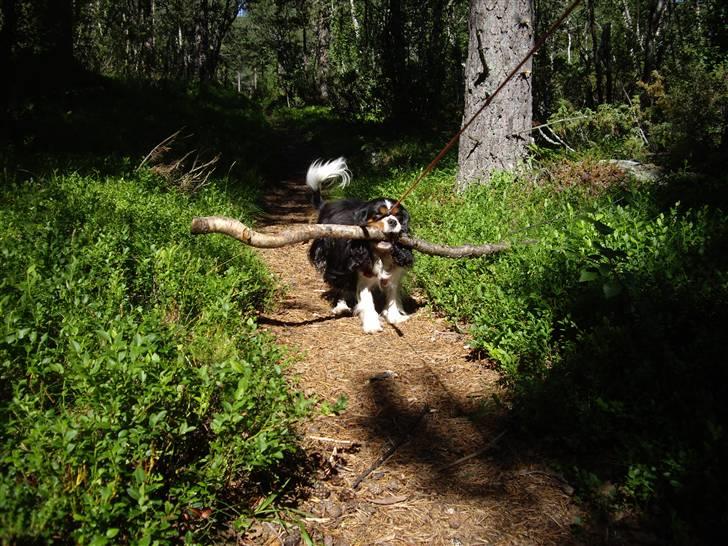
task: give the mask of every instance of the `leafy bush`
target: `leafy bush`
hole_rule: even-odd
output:
[[[271,131],[261,109],[245,97],[230,90],[211,87],[188,88],[168,82],[133,83],[90,75],[88,85],[71,89],[61,96],[25,97],[12,114],[15,129],[13,147],[5,151],[14,152],[26,168],[30,165],[37,166],[41,157],[51,164],[61,158],[75,170],[80,169],[79,157],[106,173],[115,161],[124,163],[124,158],[137,158],[135,166],[152,148],[177,131],[181,131],[180,140],[184,140],[185,147],[180,150],[205,157],[221,154],[220,171],[225,173],[230,169],[259,167],[271,161]]]
[[[640,125],[642,115],[638,101],[628,104],[601,104],[594,110],[587,108],[578,110],[564,100],[549,118],[550,128],[561,141],[578,150],[589,149],[592,154],[597,154],[606,158],[644,159],[646,155],[645,137]]]
[[[234,241],[221,237],[193,237],[188,233],[191,216],[212,210],[238,217],[250,211],[233,206],[223,193],[211,186],[194,199],[166,190],[147,172],[130,179],[61,176],[9,186],[0,193],[0,216],[5,227],[0,235],[0,314],[3,318],[0,336],[0,507],[0,541],[11,542],[68,540],[77,543],[168,543],[185,534],[198,541],[218,523],[232,523],[243,506],[229,507],[232,498],[241,504],[255,472],[270,472],[295,446],[291,425],[306,409],[307,401],[290,392],[281,371],[282,354],[256,327],[250,311],[269,302],[274,284],[254,255]]]
[[[687,208],[673,201],[661,206],[667,187],[684,183],[669,179],[654,187],[632,184],[623,178],[594,192],[587,181],[568,168],[541,182],[496,173],[487,186],[476,186],[460,196],[454,193],[454,169],[446,167],[428,177],[406,201],[417,236],[446,244],[513,241],[513,250],[487,258],[454,260],[418,255],[415,266],[416,282],[426,290],[430,302],[454,320],[470,323],[473,349],[483,351],[499,364],[511,393],[510,402],[531,442],[536,438],[555,448],[555,456],[574,477],[590,475],[617,485],[612,507],[647,508],[668,522],[674,538],[686,529],[696,537],[706,538],[714,529],[726,527],[725,478],[720,461],[728,454],[726,397],[728,380],[721,347],[728,322],[728,260],[721,249],[728,235],[728,220],[722,210],[704,205]],[[389,180],[362,180],[357,191],[363,194],[400,195],[415,173],[396,171]],[[534,238],[535,244],[519,243]]]
[[[681,68],[684,73],[678,78],[670,78],[668,84],[661,74],[654,73],[652,82],[641,84],[648,104],[645,114],[649,123],[651,145],[654,151],[664,157],[671,166],[680,168],[687,164],[691,169],[702,171],[714,169],[722,172],[724,155],[728,140],[728,62],[712,65],[701,62],[688,64]]]

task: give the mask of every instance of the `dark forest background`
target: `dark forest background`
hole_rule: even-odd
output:
[[[32,95],[52,92],[88,72],[138,82],[173,82],[184,85],[215,84],[235,90],[269,107],[279,106],[326,105],[345,116],[419,125],[456,126],[462,111],[469,3],[464,1],[353,0],[349,2],[196,0],[98,1],[71,0],[23,2],[3,1],[0,55],[7,74],[13,75],[3,88],[12,117],[22,116],[22,102]],[[712,162],[725,148],[725,99],[726,7],[719,1],[669,1],[659,0],[604,2],[589,0],[557,32],[535,57],[533,94],[535,123],[545,123],[555,115],[565,118],[582,109],[597,110],[602,104],[637,110],[648,150],[672,164]],[[535,20],[518,23],[535,26],[537,36],[564,10],[561,2],[536,0]]]

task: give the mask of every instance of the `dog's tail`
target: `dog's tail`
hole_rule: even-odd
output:
[[[338,179],[340,179],[339,186],[343,188],[348,185],[351,179],[351,173],[346,164],[346,160],[342,157],[325,162],[321,160],[314,161],[309,167],[306,178],[306,184],[310,187],[313,192],[313,206],[318,210],[324,202],[321,196],[322,187],[333,184]]]

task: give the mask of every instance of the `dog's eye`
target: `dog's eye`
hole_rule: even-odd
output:
[[[395,215],[397,215],[399,212],[399,207],[395,207],[391,209],[390,214]]]
[[[378,214],[382,216],[387,215],[388,211],[388,208],[384,205],[383,205],[378,208]]]

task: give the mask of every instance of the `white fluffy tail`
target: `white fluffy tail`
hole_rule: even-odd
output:
[[[342,157],[325,162],[321,160],[314,161],[309,167],[306,178],[306,184],[316,193],[320,192],[322,185],[326,185],[335,183],[336,179],[340,179],[339,185],[342,189],[349,184],[351,179],[351,173],[346,164],[346,160]]]

